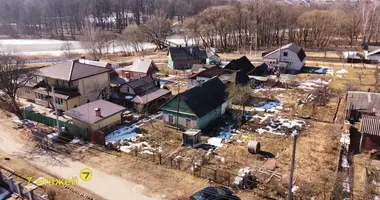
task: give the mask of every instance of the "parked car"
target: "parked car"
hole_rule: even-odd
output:
[[[240,198],[236,196],[233,195],[233,190],[232,192],[229,188],[223,187],[207,187],[203,189],[192,195],[189,199],[190,200],[240,200]]]

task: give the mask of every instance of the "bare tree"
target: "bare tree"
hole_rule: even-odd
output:
[[[90,52],[94,60],[99,60],[103,54],[107,44],[104,39],[102,30],[93,26],[93,25],[88,22],[87,22],[83,28],[83,35],[81,38],[81,42],[84,47]]]
[[[359,80],[360,86],[362,84],[362,80],[364,75],[363,70],[360,70],[360,72],[357,72],[357,75]]]
[[[139,26],[135,25],[130,25],[123,31],[120,38],[122,43],[122,45],[125,51],[128,51],[128,46],[131,46],[134,50],[135,52],[144,51],[144,48],[143,43],[147,41],[147,39],[145,35],[143,34],[141,34],[141,30]]]
[[[252,100],[251,90],[252,92],[252,90],[249,85],[243,86],[244,85],[239,85],[231,84],[228,88],[228,96],[229,100],[231,100],[233,104],[241,105],[243,107],[242,108],[241,112],[238,112],[234,114],[234,117],[237,119],[242,119],[244,116],[245,106],[249,105]]]
[[[375,83],[374,84],[375,92],[379,92],[379,85],[380,73],[379,64],[378,64],[375,69],[373,74],[374,76]]]
[[[164,43],[163,43],[166,39],[167,36],[170,31],[170,22],[167,18],[166,13],[158,11],[153,17],[146,22],[146,24],[140,26],[142,31],[150,41],[156,45],[158,49],[162,50],[164,47]]]
[[[65,42],[61,47],[61,52],[62,50],[64,54],[69,58],[71,58],[72,54],[72,50],[73,46],[70,42]]]
[[[0,89],[4,94],[0,99],[3,103],[7,103],[12,107],[14,112],[18,118],[22,119],[23,117],[22,113],[16,100],[16,95],[19,88],[24,87],[27,82],[34,78],[36,74],[36,70],[32,68],[28,68],[24,67],[24,61],[21,56],[10,53],[2,53],[0,56]]]

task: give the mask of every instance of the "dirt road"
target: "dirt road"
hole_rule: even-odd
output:
[[[45,170],[49,173],[61,178],[70,178],[74,176],[78,177],[79,186],[83,188],[91,191],[106,199],[123,199],[146,200],[150,200],[159,199],[159,195],[154,195],[154,197],[149,197],[144,195],[148,191],[144,191],[144,186],[139,185],[116,176],[110,175],[102,172],[83,163],[71,160],[62,156],[58,156],[47,153],[39,152],[40,153],[33,152],[33,149],[15,140],[10,134],[16,132],[11,128],[7,127],[0,123],[0,152],[8,154],[22,159]],[[89,168],[94,173],[90,181],[84,181],[79,178],[79,172],[85,168]]]

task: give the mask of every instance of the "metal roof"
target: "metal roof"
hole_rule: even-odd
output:
[[[360,132],[373,135],[380,136],[380,119],[379,117],[365,116],[361,119]]]

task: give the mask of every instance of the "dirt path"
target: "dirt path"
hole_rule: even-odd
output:
[[[53,154],[49,152],[41,152],[31,148],[14,139],[10,134],[16,134],[14,130],[0,121],[0,151],[26,161],[58,177],[66,178],[75,176],[79,177],[79,174],[82,169],[87,168],[91,169],[93,173],[92,179],[88,181],[84,181],[78,178],[79,186],[85,189],[89,190],[106,199],[119,199],[126,196],[131,199],[138,200],[148,200],[159,199],[159,195],[155,195],[155,197],[147,197],[141,193],[147,191],[142,191],[138,188],[144,188],[139,185],[116,176],[110,175],[80,162],[76,161],[72,161],[63,155]]]
[[[365,179],[365,174],[366,166],[369,165],[369,159],[367,154],[365,154],[361,153],[363,154],[358,154],[354,156],[353,161],[352,168],[353,166],[353,187],[352,185],[353,193],[352,191],[354,199],[358,199],[359,200],[364,199],[365,193],[365,186],[364,188],[366,177]]]

